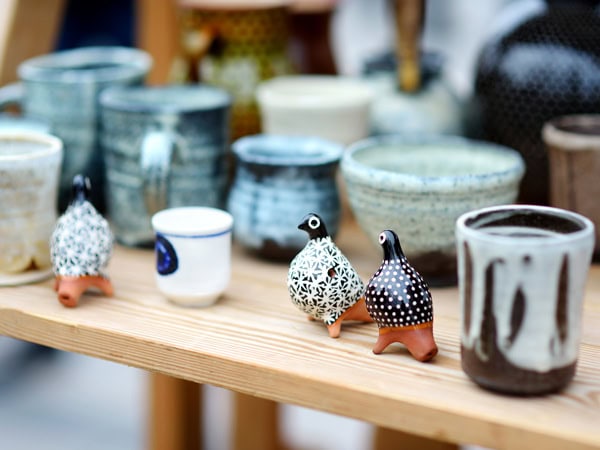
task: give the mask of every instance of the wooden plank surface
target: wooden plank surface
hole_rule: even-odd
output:
[[[263,398],[300,405],[364,420],[386,427],[445,441],[511,449],[528,448],[561,449],[600,448],[600,267],[593,267],[586,295],[583,337],[576,379],[562,394],[538,398],[512,398],[484,391],[469,381],[460,367],[458,295],[456,289],[434,289],[435,335],[440,352],[430,364],[414,361],[400,345],[378,357],[370,351],[378,333],[374,324],[344,325],[340,339],[329,339],[326,328],[317,322],[309,322],[290,302],[285,283],[288,265],[261,261],[235,247],[232,281],[224,297],[214,306],[203,309],[181,308],[166,302],[154,286],[153,252],[118,247],[109,268],[116,291],[115,298],[87,295],[76,310],[64,308],[55,299],[50,280],[36,285],[0,289],[0,334],[102,358],[200,383],[207,383]],[[372,247],[354,224],[344,224],[338,243],[366,280],[380,264],[379,250]]]

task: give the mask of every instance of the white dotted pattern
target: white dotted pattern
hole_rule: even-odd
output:
[[[365,293],[367,310],[379,327],[399,327],[416,325],[433,321],[433,311],[431,294],[427,285],[419,273],[412,268],[405,257],[401,257],[393,260],[385,260],[370,280]]]

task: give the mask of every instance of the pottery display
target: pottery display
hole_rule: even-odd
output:
[[[235,139],[245,135],[258,133],[260,129],[260,120],[254,95],[256,87],[262,81],[276,76],[292,73],[292,64],[288,54],[289,29],[288,16],[288,7],[291,0],[270,0],[257,2],[248,0],[178,0],[180,11],[181,45],[181,56],[174,65],[172,81],[194,82],[201,81],[224,88],[233,96],[232,115],[232,137]]]
[[[65,307],[76,307],[82,294],[91,287],[99,288],[106,296],[111,296],[113,292],[113,285],[105,273],[105,269],[112,255],[113,236],[108,223],[88,200],[91,192],[90,178],[77,174],[72,181],[72,201],[68,208],[57,221],[50,240],[52,265],[55,276],[55,283],[54,288],[57,292],[58,299]]]
[[[236,172],[229,196],[228,209],[235,218],[234,238],[245,247],[264,257],[290,261],[306,243],[305,234],[296,228],[298,221],[309,211],[316,211],[327,223],[334,237],[340,224],[340,201],[335,176],[338,163],[343,151],[342,146],[323,139],[299,136],[256,135],[239,139],[232,146],[236,159]]]
[[[393,54],[389,53],[367,60],[363,69],[363,77],[372,87],[374,94],[370,115],[371,134],[410,133],[422,133],[459,135],[463,133],[463,120],[462,105],[458,97],[449,84],[443,77],[443,64],[441,56],[435,53],[424,53],[420,59],[420,85],[415,91],[405,91],[398,85],[396,59]]]
[[[456,254],[454,232],[454,223],[462,213],[481,207],[513,202],[517,196],[519,184],[524,171],[524,161],[516,151],[493,144],[449,136],[388,135],[370,138],[351,145],[342,158],[341,169],[349,195],[350,205],[359,225],[375,245],[379,245],[377,237],[382,229],[397,229],[406,256],[431,287],[456,284]]]
[[[62,167],[59,202],[59,207],[62,211],[67,207],[70,197],[71,183],[75,175],[81,173],[91,178],[94,188],[90,201],[103,212],[105,208],[104,195],[104,163],[99,145],[98,129],[99,125],[98,96],[103,89],[112,85],[141,84],[151,65],[151,57],[146,53],[138,49],[119,47],[85,47],[76,49],[62,51],[29,59],[19,65],[18,73],[23,86],[21,97],[17,96],[11,99],[20,103],[26,116],[48,122],[52,132],[63,141],[65,150]],[[5,101],[10,101],[2,93],[3,87],[0,91],[0,98],[4,97]]]
[[[256,95],[259,104],[262,123],[262,132],[271,134],[317,136],[347,145],[369,135],[369,110],[373,94],[372,90],[368,83],[358,78],[312,75],[291,75],[262,82],[257,88]]]
[[[373,322],[365,306],[364,291],[364,285],[358,274],[349,261],[335,244],[328,233],[325,223],[320,216],[314,213],[308,213],[297,227],[308,234],[309,241],[290,263],[287,280],[287,285],[291,299],[295,306],[308,315],[309,320],[322,320],[327,327],[329,336],[333,338],[339,337],[343,320],[354,320],[366,322]]]
[[[495,32],[483,47],[477,64],[474,91],[477,108],[476,115],[480,117],[483,137],[518,150],[524,157],[527,168],[519,199],[521,203],[548,204],[548,160],[541,137],[541,130],[545,122],[559,115],[589,113],[600,113],[600,16],[596,1],[572,1],[548,0],[533,2],[529,1],[511,2],[498,18],[498,26],[490,26]]]
[[[204,207],[182,207],[166,209],[155,214],[152,218],[152,225],[156,235],[155,247],[156,261],[156,280],[158,288],[169,301],[182,306],[208,306],[214,304],[227,288],[231,274],[231,237],[233,217],[225,211],[216,208]]]
[[[383,261],[381,265],[371,278],[365,292],[367,311],[378,325],[379,333],[378,339],[373,349],[374,354],[380,354],[391,344],[397,342],[403,343],[414,358],[422,362],[432,359],[437,353],[438,349],[433,336],[433,310],[432,297],[427,284],[420,275],[410,264],[402,250],[399,238],[393,230],[384,230],[379,236],[378,240],[383,250]]]
[[[47,134],[50,133],[50,124],[46,121],[18,115],[5,113],[0,113],[0,132],[30,131]]]
[[[581,215],[557,208],[526,205],[506,205],[472,211],[460,217],[456,225],[457,246],[459,258],[460,294],[462,312],[461,325],[461,358],[463,370],[475,382],[485,388],[506,393],[528,395],[549,393],[563,388],[574,377],[581,333],[583,297],[594,244],[594,227],[591,221]]]
[[[56,137],[25,129],[13,131],[3,131],[0,126],[0,285],[13,285],[36,281],[50,277],[52,273],[48,242],[57,218],[57,202],[60,171],[63,149],[62,142]]]
[[[165,208],[184,206],[224,207],[229,171],[229,116],[231,101],[230,96],[222,89],[204,85],[141,87],[118,87],[107,89],[100,96],[101,120],[101,141],[106,161],[108,211],[118,241],[127,245],[150,245],[154,243],[154,235],[150,221],[153,214]]]
[[[600,259],[600,206],[598,202],[600,195],[600,185],[597,180],[600,172],[600,115],[593,115],[574,115],[558,117],[547,122],[543,127],[542,134],[549,157],[550,202],[552,206],[570,210],[581,214],[592,220],[595,225],[596,233],[596,242],[594,259]]]

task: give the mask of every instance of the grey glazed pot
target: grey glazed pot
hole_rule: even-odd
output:
[[[265,134],[245,137],[236,141],[232,148],[236,157],[237,167],[228,202],[228,209],[234,217],[234,238],[247,248],[267,258],[281,260],[290,260],[306,245],[306,234],[296,227],[307,213],[315,212],[322,217],[333,237],[337,231],[340,219],[340,204],[335,174],[343,149],[341,145],[324,139],[313,137],[270,135]]]

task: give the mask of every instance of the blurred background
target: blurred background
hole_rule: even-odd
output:
[[[65,353],[0,336],[0,449],[27,450],[35,448],[69,450],[146,449],[146,430],[148,415],[148,377],[143,371],[79,355]],[[485,1],[459,0],[427,0],[421,44],[422,51],[436,51],[442,57],[440,76],[455,94],[459,104],[468,105],[473,94],[477,61],[483,46],[492,35],[531,11],[538,10],[543,2],[532,0],[489,0]],[[136,28],[140,12],[161,7],[162,1],[108,0],[71,0],[65,2],[58,38],[51,48],[57,50],[94,45],[142,46],[150,33],[160,45],[161,35],[172,31],[167,29],[146,30],[145,36]],[[359,76],[364,73],[366,61],[394,51],[396,28],[386,0],[339,0],[331,20],[331,46],[339,75]],[[281,408],[282,437],[288,448],[319,450],[362,450],[370,448],[373,428],[368,424],[297,407],[286,405]],[[205,448],[218,450],[230,448],[230,434],[232,399],[230,392],[206,386],[204,398]],[[170,71],[169,64],[157,58],[151,81],[158,82]],[[0,0],[0,15],[8,16],[9,0]],[[16,74],[4,74],[4,83],[17,79]],[[30,29],[25,39],[35,38],[36,29]]]

